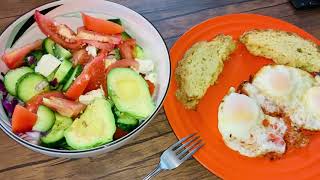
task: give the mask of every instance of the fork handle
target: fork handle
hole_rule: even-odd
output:
[[[145,177],[144,178],[143,180],[149,180],[153,177],[157,175],[162,171],[164,170],[161,168],[160,164],[158,164],[156,168]]]

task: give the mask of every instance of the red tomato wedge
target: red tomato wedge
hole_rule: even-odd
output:
[[[74,65],[78,65],[79,64],[83,65],[87,64],[90,60],[91,58],[92,60],[92,56],[88,54],[88,53],[85,49],[82,49],[72,52],[72,61]]]
[[[120,53],[121,57],[124,59],[134,59],[134,55],[133,51],[136,44],[136,41],[133,39],[129,39],[125,41],[124,41],[119,45]]]
[[[24,63],[24,59],[31,51],[36,50],[41,48],[42,44],[42,40],[38,40],[26,45],[20,48],[14,50],[10,52],[6,53],[3,54],[2,59],[7,66],[11,69],[17,68],[23,65]]]
[[[76,100],[78,99],[80,95],[82,95],[88,84],[90,80],[90,75],[84,71],[76,78],[76,79],[73,83],[69,88],[65,94],[69,99]]]
[[[155,89],[155,85],[151,82],[148,80],[146,80],[146,81],[148,85],[150,94],[153,95]]]
[[[82,46],[82,42],[78,40],[75,33],[67,26],[63,24],[59,24],[52,19],[43,15],[37,10],[36,9],[34,16],[39,28],[45,35],[49,37],[55,42],[59,44],[65,48],[72,49],[80,49]]]
[[[110,50],[114,49],[114,44],[101,42],[92,40],[87,40],[85,39],[81,41],[83,41],[83,42],[89,45],[91,45],[99,49],[103,49],[108,51],[112,51]]]
[[[58,97],[63,98],[65,97],[61,92],[57,91],[53,91],[49,92],[45,92],[33,97],[26,103],[26,107],[30,112],[37,113],[38,108],[42,103],[43,105],[43,98]]]
[[[107,95],[106,82],[105,63],[104,61],[106,56],[106,52],[104,51],[99,54],[99,56],[95,57],[91,62],[86,65],[85,70],[86,71],[90,74],[90,80],[88,85],[85,90],[85,92],[90,92],[88,91],[94,90],[100,88],[100,86],[102,86],[105,93],[105,95]]]
[[[106,70],[106,74],[107,74],[114,68],[123,68],[134,67],[132,68],[137,69],[139,68],[139,64],[136,60],[128,59],[121,59],[123,60],[119,60],[109,66]]]
[[[81,27],[77,29],[77,38],[81,40],[91,40],[96,41],[109,43],[114,44],[118,44],[120,43],[122,39],[121,36],[117,35],[109,35],[95,32],[87,30],[83,27]]]
[[[12,118],[12,131],[17,134],[18,133],[24,133],[32,130],[33,125],[35,124],[37,119],[37,115],[27,110],[27,109],[20,105],[17,105],[14,110]]]
[[[101,19],[87,15],[87,14],[82,13],[81,12],[82,16],[83,23],[86,29],[96,32],[100,33],[109,34],[118,34],[124,31],[124,28],[120,25],[113,22]]]
[[[129,133],[117,127],[116,130],[115,134],[113,136],[115,140],[118,139],[119,139],[124,136],[128,134]]]
[[[43,101],[44,105],[56,111],[60,114],[67,117],[75,117],[81,113],[86,107],[87,106],[81,103],[65,99],[66,98],[53,97],[49,97],[51,98],[44,98]]]

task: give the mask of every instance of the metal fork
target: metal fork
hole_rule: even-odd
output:
[[[197,134],[195,133],[192,134],[187,136],[183,138],[182,139],[171,146],[165,151],[162,154],[160,158],[160,162],[155,169],[146,176],[143,180],[148,180],[157,175],[162,171],[167,170],[171,170],[176,168],[181,164],[188,159],[204,145],[204,144],[200,138],[200,136],[194,136]]]

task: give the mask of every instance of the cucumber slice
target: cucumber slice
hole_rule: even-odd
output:
[[[115,58],[116,60],[120,60],[121,59],[120,50],[121,49],[117,48],[115,49],[114,50],[115,54]]]
[[[72,68],[72,63],[68,60],[64,59],[60,66],[59,67],[55,74],[54,79],[57,79],[58,84],[59,83],[63,83],[69,72]]]
[[[4,77],[4,83],[5,87],[10,94],[14,96],[16,95],[16,85],[19,79],[24,75],[28,73],[33,72],[33,70],[31,68],[27,67],[19,67],[21,68],[14,69],[9,71]]]
[[[138,126],[139,122],[139,120],[138,120],[133,117],[123,114],[122,114],[118,117],[117,122],[118,127],[127,132],[129,132],[136,128]]]
[[[120,19],[118,18],[114,19],[108,19],[108,21],[110,21],[120,25],[122,25],[122,23]]]
[[[49,90],[49,84],[46,78],[40,74],[31,72],[24,75],[19,79],[16,85],[16,93],[19,99],[20,99],[25,102],[31,99],[32,97],[41,93]]]
[[[79,76],[82,71],[82,67],[81,65],[77,65],[74,70],[73,70],[71,75],[66,82],[62,89],[63,91],[67,91],[68,89],[74,81],[75,80],[77,76]]]
[[[37,62],[40,60],[43,55],[43,54],[42,50],[36,50],[32,52],[31,51],[31,55],[32,55],[36,58]]]
[[[73,122],[71,118],[63,116],[57,113],[55,113],[55,119],[56,119],[54,124],[49,133],[45,136],[41,138],[41,140],[44,144],[48,145],[52,145],[56,143],[64,138],[64,134],[65,130],[71,126]]]
[[[55,115],[53,111],[47,107],[42,105],[40,105],[37,111],[37,120],[35,125],[33,126],[32,130],[35,131],[45,132],[49,130],[53,125],[55,121]]]
[[[54,51],[54,55],[59,59],[68,59],[72,57],[71,51],[70,53],[69,51],[58,44],[55,44],[55,47],[53,51]]]
[[[131,37],[128,33],[124,31],[124,32],[121,33],[122,39],[125,40],[132,38]]]
[[[141,47],[138,45],[136,45],[133,52],[134,57],[139,59],[143,59],[144,57],[144,52],[142,48],[143,47]]]
[[[43,49],[48,53],[52,55],[54,55],[55,42],[49,38],[45,38],[47,39],[44,39],[43,44]]]

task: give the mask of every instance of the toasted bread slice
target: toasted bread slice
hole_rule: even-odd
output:
[[[204,41],[199,42],[193,45],[185,54],[182,60],[178,62],[178,65],[175,71],[175,75],[177,83],[179,88],[176,93],[177,99],[182,102],[187,109],[195,109],[199,101],[204,95],[209,86],[215,83],[219,75],[223,69],[223,63],[228,57],[236,48],[236,44],[233,40],[231,36],[222,35],[218,35],[212,40],[208,42]]]
[[[240,41],[245,45],[249,52],[256,56],[260,56],[272,59],[275,63],[299,68],[305,70],[309,72],[320,72],[320,46],[311,41],[304,39],[296,34],[289,32],[267,29],[269,30],[254,30],[246,32],[241,36]]]

